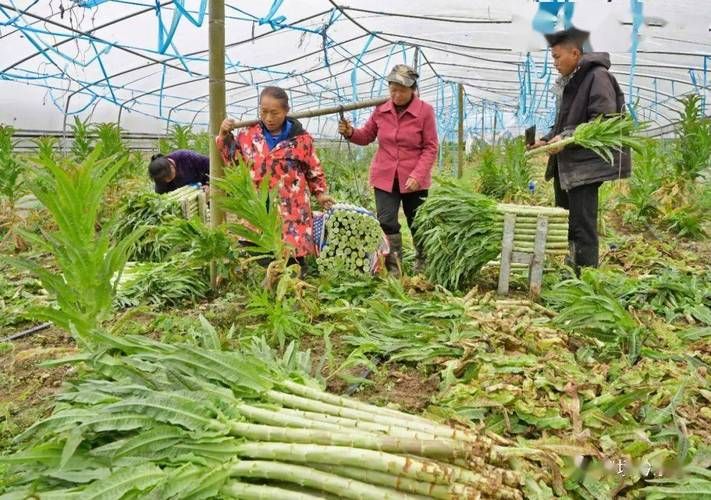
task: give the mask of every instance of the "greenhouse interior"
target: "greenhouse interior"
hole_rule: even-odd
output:
[[[373,0],[0,0],[0,500],[237,498],[250,500],[377,499],[711,499],[711,6],[708,0],[458,0],[377,2]]]

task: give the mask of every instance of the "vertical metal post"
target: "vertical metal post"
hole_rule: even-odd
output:
[[[221,155],[217,148],[214,138],[218,135],[221,123],[225,117],[226,103],[225,76],[225,34],[224,15],[225,9],[224,0],[209,0],[209,133],[211,137],[209,152],[210,164],[210,179],[223,178],[223,167]],[[212,228],[218,227],[223,222],[224,214],[219,204],[218,198],[220,193],[213,182],[210,191],[210,224]],[[210,267],[211,285],[216,289],[217,282],[216,263],[212,262]]]
[[[464,153],[464,89],[461,83],[458,86],[458,150],[457,177],[461,179],[463,175]]]
[[[493,120],[492,139],[492,144],[495,144],[496,142],[496,135],[497,119],[497,115],[496,110],[493,115]]]

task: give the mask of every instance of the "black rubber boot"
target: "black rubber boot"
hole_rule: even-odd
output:
[[[426,267],[426,262],[424,252],[421,244],[415,243],[415,260],[413,270],[415,274],[424,274]]]
[[[389,274],[396,278],[401,278],[401,266],[402,244],[402,237],[400,233],[395,234],[386,235],[389,243],[390,250],[389,254],[385,256],[385,262],[386,268]]]

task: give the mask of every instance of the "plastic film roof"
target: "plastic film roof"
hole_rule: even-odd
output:
[[[676,120],[680,97],[695,92],[707,97],[711,79],[711,5],[709,0],[587,0],[567,3],[524,0],[353,1],[305,0],[227,1],[226,6],[226,79],[228,114],[238,118],[255,117],[259,88],[275,84],[289,91],[293,110],[335,105],[387,94],[387,85],[383,79],[392,65],[404,62],[418,67],[420,96],[436,107],[439,133],[444,138],[455,138],[457,127],[457,84],[464,84],[467,136],[489,138],[495,134],[515,133],[527,125],[549,126],[556,110],[551,87],[557,76],[542,34],[573,25],[591,31],[591,50],[611,52],[613,71],[628,97],[632,114],[662,127]],[[205,129],[208,119],[208,0],[147,1],[143,0],[0,0],[0,122],[27,129],[60,130],[75,115],[95,121],[117,121],[128,130],[157,133],[173,122]],[[316,136],[334,136],[336,116],[306,120],[306,127]],[[353,111],[351,118],[362,123],[370,110]]]

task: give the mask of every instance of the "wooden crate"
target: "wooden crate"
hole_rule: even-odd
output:
[[[562,255],[567,253],[567,243],[551,242],[549,237],[554,232],[558,235],[567,234],[567,210],[549,207],[533,207],[520,205],[500,204],[497,209],[503,218],[502,245],[498,286],[498,293],[502,295],[508,294],[511,273],[513,269],[523,267],[528,269],[529,292],[533,296],[539,296],[541,289],[543,272],[546,255]]]
[[[197,215],[205,223],[209,223],[209,212],[206,195],[202,188],[196,186],[188,185],[175,190],[164,195],[176,201],[180,204],[182,212],[184,218],[189,219]]]

